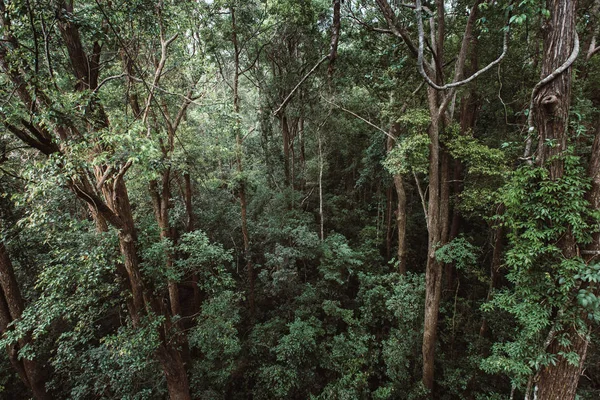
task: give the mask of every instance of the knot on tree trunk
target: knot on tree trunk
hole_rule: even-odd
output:
[[[560,102],[559,95],[555,94],[551,94],[544,96],[541,100],[541,105],[545,108],[548,113],[554,114],[555,111]]]

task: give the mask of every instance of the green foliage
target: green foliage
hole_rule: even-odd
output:
[[[417,109],[408,111],[400,117],[398,122],[403,129],[408,133],[399,137],[397,144],[388,154],[384,163],[384,167],[393,175],[403,175],[410,172],[419,173],[427,173],[428,169],[428,160],[430,140],[426,130],[430,120],[427,112],[421,109]]]
[[[241,350],[241,345],[238,328],[241,319],[239,309],[240,295],[230,290],[224,290],[203,304],[195,325],[189,335],[190,348],[199,350],[203,356],[193,364],[191,380],[198,398],[215,398],[222,397],[225,391],[233,373],[237,367],[238,358]]]
[[[509,270],[507,277],[514,285],[513,289],[500,291],[485,308],[486,311],[501,310],[510,314],[518,324],[512,340],[495,343],[492,356],[483,362],[482,367],[487,373],[503,373],[511,377],[516,385],[523,385],[530,374],[545,365],[555,362],[555,355],[547,354],[542,344],[548,331],[567,324],[582,327],[581,312],[585,311],[595,320],[597,311],[597,303],[594,296],[583,289],[578,289],[582,283],[596,278],[594,266],[588,266],[578,257],[566,258],[558,246],[559,242],[570,236],[580,244],[590,243],[591,221],[597,221],[595,213],[590,208],[583,195],[590,187],[580,163],[580,158],[568,152],[560,158],[564,164],[564,175],[556,179],[550,179],[548,170],[544,168],[521,167],[515,174],[503,193],[503,198],[507,211],[500,220],[508,228],[511,247],[506,254],[506,263]]]
[[[439,90],[437,99],[453,94],[440,121],[440,165],[451,166],[440,175],[440,187],[450,192],[442,211],[453,216],[453,240],[434,251],[442,272],[433,394],[421,384],[423,325],[429,234],[420,194],[430,203],[435,192],[428,184],[434,92],[424,84],[408,43],[386,33],[388,20],[378,4],[361,0],[341,1],[342,24],[335,62],[324,57],[331,52],[333,9],[331,0],[260,0],[75,2],[71,12],[70,2],[13,0],[3,3],[0,51],[0,236],[8,251],[26,310],[19,316],[9,314],[0,347],[17,346],[19,358],[35,361],[45,369],[51,398],[160,399],[168,397],[163,349],[183,356],[193,399],[482,399],[496,400],[520,396],[529,378],[563,356],[574,365],[580,357],[570,349],[573,333],[585,334],[600,318],[600,265],[585,250],[598,230],[599,212],[590,208],[589,161],[597,131],[599,66],[597,57],[577,61],[568,123],[569,149],[544,166],[523,165],[523,130],[528,102],[546,56],[538,51],[552,10],[541,0],[480,2],[465,62],[464,77],[497,57],[509,21],[510,49],[498,67],[453,92]],[[432,58],[447,83],[452,81],[471,3],[461,0],[444,3],[443,59]],[[132,265],[126,264],[118,230],[130,230],[139,266],[144,305],[132,319]],[[31,397],[5,353],[0,358],[0,397],[23,399]],[[592,335],[579,396],[587,399],[598,398],[597,335]],[[406,215],[407,274],[394,273],[397,211]],[[585,4],[577,10],[577,28],[583,44],[589,42],[598,17]],[[414,10],[389,0],[395,23],[416,39]],[[397,194],[391,176],[403,176],[407,208],[396,211]],[[561,350],[549,355],[544,343],[552,332]],[[161,233],[155,211],[166,215],[170,234]],[[160,202],[150,196],[150,181],[164,187]],[[565,166],[562,177],[550,180],[550,164]],[[173,315],[174,285],[179,293],[180,315]],[[398,137],[392,149],[386,145],[390,127]],[[429,61],[437,43],[426,43],[424,58]],[[488,266],[498,254],[495,244],[503,246],[500,265]],[[429,11],[424,10],[425,30],[443,25],[430,26]],[[77,59],[86,61],[85,74],[76,67]],[[2,282],[0,300],[11,298]]]

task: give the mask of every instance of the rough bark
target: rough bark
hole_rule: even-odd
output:
[[[537,162],[548,169],[552,180],[558,179],[564,175],[564,164],[557,156],[566,150],[568,139],[568,117],[571,101],[572,72],[570,67],[540,89],[534,99],[534,121],[539,134],[538,155]],[[555,354],[561,351],[574,351],[580,356],[580,362],[574,365],[558,354],[556,364],[543,367],[539,374],[539,380],[535,387],[537,400],[570,400],[575,398],[578,384],[587,352],[588,342],[587,334],[578,332],[573,328],[568,328],[571,345],[568,349],[564,348],[554,339],[547,350]],[[576,34],[576,0],[549,0],[548,8],[552,14],[544,32],[544,57],[542,61],[542,77],[548,76],[558,69],[571,56]],[[558,243],[566,258],[576,257],[577,253],[572,235],[567,235]],[[595,155],[591,155],[593,164]],[[598,247],[597,242],[592,245]]]
[[[170,400],[191,400],[189,385],[184,362],[180,352],[170,346],[161,345],[157,352],[162,367],[165,375]]]
[[[341,24],[341,0],[333,0],[333,15],[331,31],[331,39],[329,55],[328,77],[331,78],[335,69],[334,65],[337,57],[337,52],[340,34]]]
[[[571,91],[572,71],[570,67],[557,77],[540,89],[534,99],[534,120],[539,136],[537,160],[539,165],[543,165],[546,161],[553,159],[549,165],[550,179],[559,179],[563,172],[562,161],[554,157],[566,150],[568,117],[571,101]],[[548,8],[552,14],[551,20],[546,24],[544,32],[544,57],[542,61],[541,76],[543,78],[551,74],[560,67],[571,54],[576,33],[575,26],[575,18],[576,0],[549,0]]]

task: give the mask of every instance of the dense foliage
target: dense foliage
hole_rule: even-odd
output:
[[[600,71],[596,43],[600,28],[600,0],[451,1],[323,0],[0,0],[0,345],[0,397],[10,399],[249,399],[563,399],[600,397],[598,337],[600,264]]]

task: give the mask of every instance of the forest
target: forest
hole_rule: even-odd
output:
[[[600,398],[600,72],[600,0],[0,0],[0,399],[221,399],[582,400]]]

